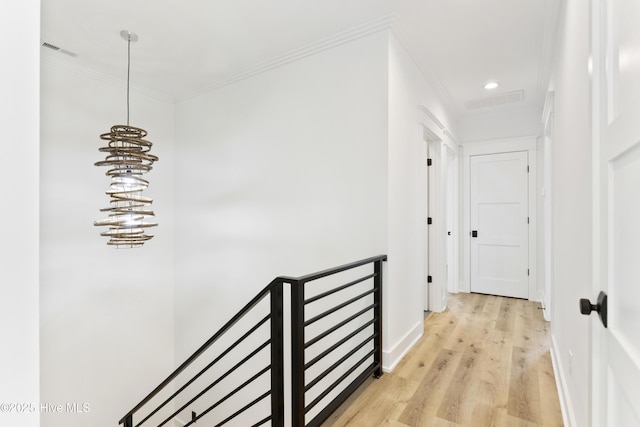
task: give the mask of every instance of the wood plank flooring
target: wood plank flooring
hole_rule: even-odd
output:
[[[550,342],[550,324],[544,321],[539,303],[503,297],[462,293],[449,296],[448,309],[443,313],[430,315],[425,321],[423,338],[407,355],[392,373],[386,373],[379,380],[368,379],[322,426],[376,427],[380,426],[403,427],[409,426],[448,427],[460,426],[481,427],[510,427],[563,426],[562,418],[549,350]]]

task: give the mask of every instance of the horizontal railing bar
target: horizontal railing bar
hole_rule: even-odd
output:
[[[387,261],[387,255],[380,255],[357,261],[347,264],[307,275],[296,277],[280,276],[278,279],[288,283],[303,283],[312,281],[324,277],[341,272],[378,261]]]
[[[165,424],[173,418],[179,413],[198,399],[232,373],[237,369],[270,344],[271,340],[269,339],[226,372],[217,379],[212,383],[182,406],[165,420],[157,426],[160,427]]]
[[[274,416],[270,415],[259,421],[255,424],[250,427],[257,427],[262,425],[267,422],[272,420]]]
[[[309,362],[303,366],[305,370],[309,368],[333,351],[349,340],[368,327],[374,324],[377,320],[377,318],[374,318],[357,329],[333,345],[324,351]]]
[[[367,296],[373,294],[378,288],[374,288],[362,293],[357,296],[346,301],[308,320],[304,322],[304,326],[306,327],[323,318],[338,311],[339,310]]]
[[[175,392],[160,405],[137,424],[135,427],[139,427],[150,418],[163,408],[167,404],[194,382],[204,373],[236,347],[249,336],[263,325],[266,321],[270,319],[271,314],[268,314],[257,324],[248,331],[228,348],[217,357],[186,383]]]
[[[371,304],[371,305],[358,312],[341,322],[305,343],[304,346],[305,349],[311,346],[330,334],[334,332],[358,317],[372,309],[376,307],[376,304]]]
[[[320,299],[355,285],[376,276],[376,272],[371,274],[363,277],[338,287],[305,300],[305,305],[316,301]]]
[[[234,316],[220,329],[199,348],[188,358],[173,372],[139,403],[126,414],[118,423],[123,424],[128,415],[132,415],[153,398],[168,385],[182,372],[189,366],[203,353],[227,331],[235,324],[250,310],[269,294],[273,285],[281,281],[281,278],[276,278],[260,292]]]
[[[213,427],[219,427],[225,424],[240,414],[256,404],[271,394],[271,390],[267,391],[267,392],[255,399],[253,401],[246,405],[242,408],[234,413],[218,424]]]
[[[307,427],[318,427],[354,392],[361,386],[368,377],[377,370],[380,365],[374,362],[366,369],[353,381],[335,398],[316,415],[307,425]]]
[[[355,364],[346,372],[339,378],[333,383],[313,401],[309,405],[305,407],[305,414],[316,405],[343,381],[370,357],[375,353],[375,348],[366,355]]]
[[[348,359],[367,344],[371,342],[378,334],[374,334],[366,338],[366,339],[356,346],[315,378],[310,383],[305,386],[305,392],[309,390],[330,373],[336,368]]]
[[[271,369],[271,366],[269,365],[237,387],[224,397],[216,402],[211,406],[201,413],[192,419],[191,421],[184,425],[184,427],[187,427],[198,421],[198,420],[206,415],[218,406],[225,402],[227,400],[252,382]]]

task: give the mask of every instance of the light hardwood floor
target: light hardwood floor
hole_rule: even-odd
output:
[[[324,423],[322,427],[431,426],[511,427],[563,426],[562,418],[549,350],[550,342],[550,324],[544,321],[539,303],[516,299],[476,294],[449,295],[448,309],[442,314],[430,314],[425,321],[423,337],[392,372],[384,374],[381,379],[369,379]]]

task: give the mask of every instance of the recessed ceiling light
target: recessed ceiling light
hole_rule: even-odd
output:
[[[485,89],[489,90],[497,88],[499,85],[499,83],[494,81],[493,81],[486,83],[484,86]]]

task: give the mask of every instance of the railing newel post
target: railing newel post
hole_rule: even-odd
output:
[[[382,264],[383,260],[378,260],[374,262],[374,271],[375,275],[374,280],[374,289],[377,289],[374,293],[374,318],[377,319],[374,324],[374,347],[375,351],[374,356],[374,362],[377,367],[374,373],[374,378],[379,378],[383,375],[382,366],[382,346],[383,338],[382,315],[383,317],[382,302],[383,273]]]
[[[284,341],[283,298],[283,284],[282,279],[274,282],[270,293],[271,313],[271,395],[272,425],[275,427],[284,427]]]
[[[304,299],[304,282],[299,280],[291,281],[291,361],[292,365],[291,378],[292,426],[297,427],[301,427],[305,426],[305,379],[304,356]]]

